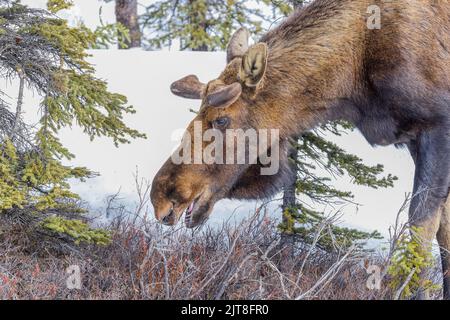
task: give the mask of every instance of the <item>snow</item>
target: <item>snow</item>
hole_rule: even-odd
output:
[[[137,201],[133,174],[138,170],[139,176],[150,181],[177,144],[174,136],[186,127],[189,122],[194,116],[188,109],[198,109],[199,102],[180,98],[172,95],[168,87],[172,82],[188,74],[195,74],[205,82],[217,76],[225,65],[225,53],[159,51],[151,52],[138,50],[93,50],[90,60],[95,66],[98,77],[107,80],[110,90],[126,95],[131,103],[136,109],[138,113],[126,117],[127,124],[147,134],[149,139],[136,139],[130,144],[115,148],[110,140],[103,138],[91,142],[77,127],[61,130],[61,139],[77,157],[72,165],[86,166],[102,175],[85,183],[73,183],[73,189],[77,192],[95,208],[105,207],[105,197],[121,190],[121,198],[130,203]],[[355,192],[355,202],[361,204],[359,208],[349,204],[341,208],[326,208],[331,211],[342,210],[346,224],[370,230],[376,229],[385,234],[393,223],[406,194],[411,191],[414,170],[412,161],[406,150],[397,150],[393,147],[371,148],[359,133],[355,132],[350,135],[333,139],[346,149],[357,154],[370,164],[383,163],[387,172],[398,176],[399,180],[394,189],[382,189],[376,190],[352,185],[348,179],[339,179],[335,186]],[[211,218],[211,224],[229,218],[234,210],[237,216],[245,216],[254,211],[256,202],[223,201],[217,204]],[[36,116],[36,106],[40,98],[27,90],[24,108],[27,118],[31,119]],[[17,86],[0,82],[0,90],[6,91],[11,97],[16,97]],[[279,203],[271,203],[271,209],[279,217]]]

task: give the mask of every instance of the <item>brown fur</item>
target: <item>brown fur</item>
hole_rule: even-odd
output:
[[[317,0],[310,5],[295,13],[259,41],[267,46],[268,55],[263,73],[256,74],[256,85],[249,85],[250,78],[241,78],[250,55],[235,54],[220,76],[208,84],[204,92],[201,110],[195,120],[202,121],[204,128],[208,128],[218,118],[225,116],[230,118],[230,128],[279,128],[283,149],[281,173],[272,177],[259,177],[258,165],[175,165],[168,161],[155,178],[151,195],[157,218],[171,217],[166,222],[173,225],[186,207],[201,194],[199,208],[194,217],[194,225],[202,222],[210,213],[215,202],[223,198],[252,199],[269,196],[280,189],[283,179],[289,177],[287,162],[287,140],[324,122],[340,119],[352,122],[372,145],[408,144],[413,155],[418,157],[415,190],[424,185],[432,188],[432,196],[421,206],[424,201],[413,200],[413,213],[420,212],[411,223],[424,227],[426,240],[434,238],[440,217],[437,213],[448,193],[450,170],[448,166],[441,166],[440,178],[434,178],[438,187],[427,176],[439,176],[426,157],[430,154],[447,163],[449,159],[440,150],[449,151],[450,105],[450,5],[447,1]],[[237,82],[242,84],[242,92],[227,108],[214,108],[205,103],[208,93]],[[381,8],[381,30],[367,29],[368,7],[375,4]],[[434,141],[435,148],[427,152],[424,141]],[[448,237],[441,232],[440,238],[448,245]],[[449,230],[446,225],[439,230]],[[450,298],[449,287],[445,292]],[[447,254],[446,266],[450,265]],[[187,130],[192,131],[192,123]],[[257,69],[262,65],[255,63]],[[416,153],[416,147],[422,151]]]

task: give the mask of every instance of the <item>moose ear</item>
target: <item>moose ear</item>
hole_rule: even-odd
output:
[[[245,28],[241,28],[238,30],[233,34],[227,47],[227,63],[228,63],[232,60],[237,57],[242,57],[248,49],[248,45],[249,31]]]
[[[190,99],[202,99],[206,85],[200,82],[197,76],[193,75],[189,75],[173,83],[170,88],[172,93],[178,96]]]
[[[240,83],[236,82],[235,83],[222,87],[212,93],[207,95],[207,101],[208,105],[213,106],[211,107],[225,108],[229,107],[231,105],[238,99],[242,92],[242,87]]]
[[[259,43],[251,47],[250,47],[243,57],[241,67],[239,73],[239,77],[242,82],[248,87],[256,87],[260,82],[262,80],[266,70],[268,54],[268,49],[266,43]]]

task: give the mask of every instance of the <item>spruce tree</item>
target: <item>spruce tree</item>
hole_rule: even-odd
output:
[[[265,0],[248,1],[236,0],[223,1],[219,0],[181,0],[177,1],[167,0],[161,0],[148,6],[140,18],[141,27],[145,35],[146,40],[144,44],[147,49],[153,50],[171,46],[173,40],[178,39],[180,43],[181,50],[206,51],[213,51],[225,49],[233,32],[240,27],[245,27],[257,35],[263,32],[263,22],[270,24],[273,20],[273,15],[266,12],[274,9],[274,14],[287,13],[289,9],[289,4],[281,1],[274,5],[275,1]]]
[[[116,146],[145,136],[139,132],[127,126],[123,120],[124,115],[134,113],[133,107],[128,105],[126,96],[108,91],[106,82],[95,77],[93,67],[85,60],[88,56],[86,49],[96,46],[98,34],[83,26],[69,27],[66,21],[56,17],[54,13],[71,6],[71,2],[64,0],[48,0],[48,10],[33,9],[11,0],[0,0],[0,73],[4,81],[16,82],[20,85],[16,105],[11,105],[0,99],[0,213],[17,212],[40,214],[47,218],[42,224],[55,231],[69,233],[79,240],[105,242],[104,233],[92,233],[86,225],[53,216],[57,213],[66,216],[70,212],[81,212],[77,204],[78,196],[70,190],[69,179],[77,179],[84,180],[96,174],[86,167],[75,167],[65,164],[75,156],[61,143],[57,133],[62,128],[78,124],[92,140],[97,137],[109,137]],[[42,97],[40,105],[23,107],[24,87],[29,88]],[[22,116],[24,112],[36,114],[40,117],[38,124],[33,126],[25,122]]]
[[[323,212],[312,207],[311,203],[319,206],[327,204],[336,205],[352,201],[353,195],[350,191],[340,190],[333,187],[332,183],[336,178],[345,176],[351,180],[353,184],[375,188],[381,188],[392,187],[396,177],[390,174],[383,176],[384,169],[382,165],[368,166],[358,156],[347,152],[334,143],[326,139],[325,136],[331,134],[338,136],[348,133],[354,129],[350,124],[343,122],[337,122],[324,125],[317,129],[303,134],[296,140],[292,140],[292,150],[290,160],[296,174],[293,180],[293,184],[296,196],[293,200],[291,195],[284,192],[283,215],[283,221],[280,226],[280,230],[292,240],[300,240],[311,244],[318,230],[323,228],[326,217]],[[382,238],[377,231],[371,232],[365,232],[355,229],[342,227],[335,224],[329,225],[317,243],[318,247],[328,251],[344,249],[354,245],[362,249],[367,240]]]

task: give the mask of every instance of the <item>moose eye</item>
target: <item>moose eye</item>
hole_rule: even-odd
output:
[[[216,129],[218,127],[222,127],[222,128],[228,125],[229,121],[229,118],[225,117],[220,117],[222,118],[219,118],[215,120],[214,119],[213,125]]]

